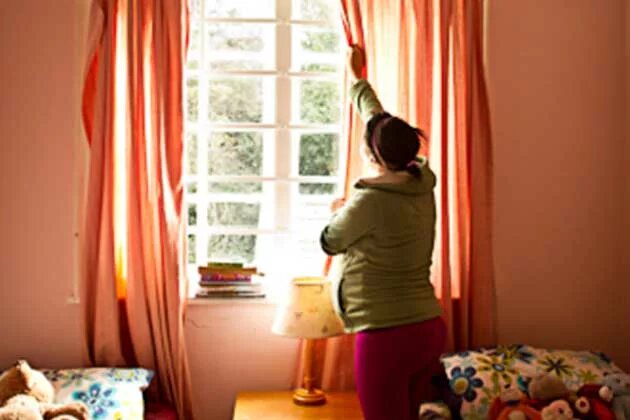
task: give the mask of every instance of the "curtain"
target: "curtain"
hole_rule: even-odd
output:
[[[184,272],[184,241],[182,217],[183,84],[182,75],[188,38],[188,13],[186,0],[150,0],[139,2],[131,0],[93,0],[89,28],[89,52],[83,98],[83,120],[90,146],[89,175],[84,226],[82,230],[82,297],[86,359],[92,365],[119,366],[142,366],[156,371],[150,394],[174,404],[180,419],[193,419],[183,322],[186,287]]]
[[[422,146],[421,153],[429,156],[429,162],[437,177],[436,200],[438,215],[431,281],[442,304],[449,332],[447,345],[450,350],[496,344],[495,303],[492,252],[492,162],[488,104],[483,63],[483,0],[341,0],[342,19],[348,45],[357,44],[366,50],[367,61],[364,76],[375,88],[386,110],[429,132],[429,143]],[[321,341],[316,347],[315,368],[324,389],[341,389],[353,387],[352,364],[354,337],[350,335]],[[362,171],[358,149],[365,127],[348,105],[345,113],[346,133],[349,143],[345,194],[349,194],[352,180],[361,175]],[[335,272],[338,263],[334,260],[326,266]]]

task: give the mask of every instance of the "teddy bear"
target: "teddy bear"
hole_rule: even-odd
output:
[[[535,376],[531,379],[528,385],[528,391],[530,399],[534,400],[544,405],[555,400],[569,398],[570,392],[565,384],[558,376],[546,373]]]
[[[0,375],[0,420],[89,420],[90,416],[87,406],[81,402],[65,404],[53,404],[54,392],[52,385],[41,372],[32,369],[26,361],[20,360],[12,367]]]
[[[604,385],[600,391],[600,396],[607,400],[612,400],[612,408],[617,420],[630,420],[630,374],[621,373],[612,374],[606,375],[603,380],[603,385]]]
[[[556,400],[542,409],[541,414],[541,418],[544,420],[574,420],[573,412],[568,402],[564,400]]]
[[[535,377],[528,383],[528,392],[531,399],[528,403],[543,413],[544,408],[557,401],[565,401],[571,409],[573,418],[588,420],[612,420],[613,416],[608,401],[600,396],[602,392],[602,385],[590,384],[584,385],[579,389],[577,393],[570,391],[562,380],[558,376],[546,373]],[[562,408],[566,405],[554,406]],[[549,414],[554,411],[548,410]]]

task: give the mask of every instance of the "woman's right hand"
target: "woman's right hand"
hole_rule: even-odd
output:
[[[364,50],[356,44],[349,48],[347,56],[347,67],[350,74],[354,80],[360,79],[362,76],[363,69],[366,63],[365,54]]]

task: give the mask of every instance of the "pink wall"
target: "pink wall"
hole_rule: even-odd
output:
[[[297,363],[298,347],[297,340],[273,335],[270,331],[274,313],[274,305],[262,303],[241,303],[236,306],[227,302],[218,302],[210,305],[203,303],[189,306],[186,324],[186,334],[192,372],[193,398],[195,402],[195,410],[198,419],[231,419],[234,398],[239,391],[271,390],[289,389]]]
[[[624,1],[540,0],[523,2],[491,0],[488,44],[489,80],[495,139],[497,278],[501,341],[553,346],[599,348],[610,352],[630,370],[626,321],[630,314],[619,299],[630,294],[630,266],[623,273],[621,261],[629,261],[630,239],[622,249],[619,221],[630,211],[630,149],[630,123],[624,121],[630,94],[622,91],[630,63],[624,68]],[[82,143],[78,114],[81,67],[78,29],[83,13],[84,0],[22,1],[5,2],[0,19],[0,49],[7,57],[0,62],[0,196],[4,197],[0,209],[0,273],[0,304],[3,308],[0,324],[0,368],[22,356],[41,366],[71,366],[80,364],[79,306],[66,303],[73,290],[75,209],[78,186],[73,184],[81,158],[77,145]],[[198,418],[228,419],[237,390],[288,388],[296,357],[296,342],[270,335],[273,306],[253,303],[234,306],[226,304],[192,305],[185,322]],[[625,135],[626,165],[622,161]],[[630,30],[626,25],[626,39],[630,42]]]
[[[78,56],[76,51],[77,5],[81,0],[60,0],[48,3],[36,0],[4,1],[0,18],[0,49],[3,55],[0,65],[0,195],[2,202],[0,209],[0,274],[0,304],[2,314],[0,326],[0,368],[20,357],[26,357],[36,365],[59,366],[80,363],[79,306],[66,303],[73,291],[74,261],[73,247],[74,211],[75,146],[77,121]]]
[[[621,221],[623,213],[623,152],[625,132],[624,87],[624,1],[558,0],[520,1],[490,1],[488,33],[489,82],[495,150],[496,223],[495,242],[500,339],[504,342],[522,342],[547,346],[599,348],[610,353],[630,369],[629,338],[625,322],[630,316],[630,308],[621,300],[630,295],[630,282],[621,276]]]
[[[625,28],[626,32],[625,43],[626,65],[626,94],[625,113],[626,127],[625,162],[624,166],[625,170],[624,176],[625,184],[625,201],[624,214],[625,218],[624,251],[623,255],[625,264],[624,269],[624,274],[626,281],[630,281],[630,0],[626,0],[626,15]]]

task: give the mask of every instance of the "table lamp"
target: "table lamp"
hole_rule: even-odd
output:
[[[293,280],[286,300],[278,305],[272,328],[272,332],[279,335],[296,338],[303,338],[302,354],[304,365],[302,383],[294,392],[293,401],[300,405],[318,405],[326,403],[326,397],[322,390],[315,388],[312,370],[314,339],[336,336],[344,333],[342,322],[336,314],[333,308],[329,281],[322,277],[301,277]]]

